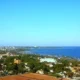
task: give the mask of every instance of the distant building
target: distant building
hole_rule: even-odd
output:
[[[55,71],[51,70],[49,71],[52,73]]]
[[[19,56],[19,55],[8,52],[6,53],[0,54],[0,59],[4,56],[8,56],[6,57],[11,56]]]
[[[74,69],[76,74],[80,74],[80,67],[73,67],[73,69]]]
[[[74,68],[69,66],[69,68],[75,75],[76,71]]]
[[[14,60],[14,64],[20,64],[21,62],[21,60],[15,59]]]
[[[57,60],[52,58],[42,58],[41,57],[40,62],[47,62],[56,64],[57,62]]]
[[[44,74],[44,72],[41,68],[41,70],[39,70],[35,73],[41,74]]]
[[[51,68],[54,66],[52,65],[54,64],[50,63],[45,64]]]
[[[8,52],[6,53],[0,54],[1,57],[5,56],[9,56],[11,54]]]
[[[2,59],[2,56],[0,54],[0,59]]]

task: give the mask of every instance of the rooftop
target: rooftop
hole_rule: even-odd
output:
[[[55,59],[51,58],[42,58],[41,57],[40,62],[46,62],[57,63],[57,61]]]

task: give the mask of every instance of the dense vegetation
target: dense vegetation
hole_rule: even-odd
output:
[[[70,63],[72,63],[71,67],[72,66],[79,66],[80,62],[80,61],[76,60],[77,59],[72,59],[64,58],[64,57],[60,59],[59,59],[55,57],[51,57],[51,58],[55,58],[56,59],[58,63],[56,64],[52,63],[53,67],[49,67],[47,64],[46,66],[47,62],[40,62],[40,59],[39,58],[49,57],[50,56],[45,56],[34,54],[19,54],[19,56],[2,56],[4,57],[0,59],[0,75],[2,76],[7,75],[20,74],[24,73],[28,72],[26,73],[30,72],[35,73],[39,70],[43,70],[44,74],[46,74],[54,76],[61,77],[61,75],[57,74],[62,72],[63,74],[65,70],[66,71],[65,75],[67,75],[71,77],[72,75],[73,77],[73,74],[70,69],[65,68],[68,66],[70,66]],[[15,64],[14,61],[14,59],[15,59],[22,61],[18,64]],[[30,70],[26,69],[26,67],[30,68]],[[53,70],[53,72],[50,72],[50,70]],[[27,65],[25,65],[26,62]],[[4,72],[1,72],[2,71]]]

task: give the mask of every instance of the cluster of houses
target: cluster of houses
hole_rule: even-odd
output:
[[[9,57],[10,56],[20,56],[17,54],[15,54],[9,52],[2,54],[0,52],[0,59],[1,59],[5,56]]]
[[[59,64],[59,63],[56,59],[52,58],[48,58],[47,57],[43,58],[38,58],[41,63],[46,62],[46,65],[50,67],[50,73],[53,73],[54,71],[55,70],[51,69],[54,65],[52,64]],[[70,63],[70,66],[65,67],[69,69],[74,73],[74,75],[78,74],[76,75],[80,74],[80,67],[71,67],[72,63]],[[8,52],[9,53],[4,54],[0,54],[0,59],[2,59],[4,55],[5,56],[17,56],[19,55],[12,54]],[[58,73],[60,75],[64,78],[68,78],[68,76],[65,76],[66,71]],[[14,60],[14,64],[20,64],[21,62],[21,60],[15,58]],[[29,67],[27,62],[25,62],[24,65],[25,65],[25,69],[28,71],[30,71],[30,67]],[[44,74],[44,73],[43,69],[40,69],[39,71],[38,69],[36,73],[40,74]],[[0,64],[0,65],[5,66],[7,65]],[[3,71],[1,70],[0,70],[1,73]],[[12,71],[8,72],[11,73],[12,73]]]

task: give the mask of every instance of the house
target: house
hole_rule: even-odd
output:
[[[30,71],[30,67],[26,66],[25,65],[25,69],[28,71]]]
[[[39,70],[35,73],[41,74],[44,74],[44,72],[41,68],[41,70]]]
[[[74,69],[76,74],[80,74],[80,67],[73,67],[73,69]]]
[[[51,68],[50,72],[53,73],[54,72]]]
[[[74,68],[69,66],[69,68],[75,75],[76,71]]]
[[[5,56],[9,56],[11,54],[8,52],[6,53],[0,54],[1,57]]]
[[[14,60],[14,64],[20,64],[21,62],[21,60],[15,59]]]
[[[45,64],[51,68],[54,66],[52,65],[54,64],[50,63]]]

